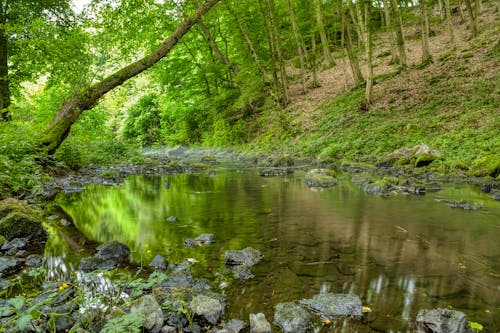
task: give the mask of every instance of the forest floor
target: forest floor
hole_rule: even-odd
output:
[[[446,23],[433,16],[431,23],[430,49],[434,62],[426,66],[420,66],[421,53],[420,23],[416,18],[412,24],[405,27],[405,37],[408,60],[408,69],[398,73],[397,65],[389,64],[391,56],[387,34],[383,33],[374,36],[374,65],[375,83],[373,91],[373,101],[369,112],[361,112],[358,106],[363,97],[365,87],[353,87],[352,72],[343,70],[342,64],[348,61],[340,52],[334,53],[335,60],[338,65],[318,72],[320,87],[311,89],[312,75],[307,76],[308,91],[303,95],[300,82],[294,82],[290,89],[291,102],[284,113],[288,122],[283,126],[283,120],[271,114],[263,116],[261,131],[256,138],[255,144],[275,148],[275,142],[286,142],[280,149],[293,153],[314,155],[322,157],[339,157],[372,161],[396,149],[426,143],[443,152],[443,160],[449,166],[471,164],[477,156],[500,151],[499,82],[499,37],[498,12],[495,4],[484,2],[479,22],[480,35],[471,39],[467,21],[462,21],[458,11],[453,18],[454,30],[457,48],[453,52]],[[301,70],[289,68],[289,74],[297,78]],[[363,52],[359,52],[363,72],[365,72]],[[281,132],[275,129],[280,126],[284,128]]]

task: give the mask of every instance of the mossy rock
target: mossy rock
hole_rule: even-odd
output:
[[[36,214],[37,214],[28,204],[26,201],[19,200],[12,198],[8,198],[0,202],[0,219],[4,218],[6,216],[11,213],[11,212],[16,211],[22,212],[29,215]]]
[[[280,155],[273,159],[272,163],[271,163],[273,167],[289,167],[294,165],[294,161],[290,156],[286,155]]]
[[[213,156],[205,156],[201,158],[200,162],[206,164],[214,165],[217,164],[217,159]]]
[[[331,187],[337,185],[337,181],[335,177],[336,175],[335,171],[330,169],[313,169],[306,173],[305,180],[306,184],[310,187]]]
[[[417,155],[415,161],[415,167],[420,167],[427,166],[433,162],[436,158],[436,156],[431,154],[423,153],[424,154]]]
[[[209,168],[210,166],[208,164],[199,162],[195,162],[195,163],[190,164],[189,169],[192,170],[204,170]]]
[[[488,154],[490,155],[484,155],[479,157],[472,163],[471,174],[475,176],[481,177],[490,176],[495,178],[500,176],[500,155]]]
[[[14,238],[26,238],[37,241],[43,241],[47,239],[48,235],[43,227],[39,217],[35,215],[26,214],[20,211],[14,211],[0,220],[0,235],[4,236],[7,240],[11,240]]]
[[[411,162],[411,158],[406,156],[404,156],[400,158],[394,163],[394,166],[402,166],[409,165]]]
[[[172,172],[182,172],[184,170],[182,166],[178,163],[174,161],[173,161],[166,165],[166,169]]]

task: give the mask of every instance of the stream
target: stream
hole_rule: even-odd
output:
[[[304,181],[304,171],[298,171],[282,177],[260,177],[256,168],[219,166],[208,170],[168,176],[136,175],[126,178],[124,183],[118,186],[88,185],[81,192],[58,196],[56,202],[71,218],[76,227],[87,239],[100,242],[117,240],[129,246],[133,263],[147,266],[156,254],[161,254],[170,262],[181,262],[191,258],[194,276],[206,278],[223,288],[229,302],[225,317],[247,320],[250,313],[262,312],[272,321],[274,304],[308,298],[322,291],[357,294],[372,311],[363,321],[352,324],[360,331],[406,332],[415,328],[413,323],[420,308],[451,308],[466,313],[470,321],[479,322],[490,332],[498,332],[500,328],[500,204],[475,188],[466,185],[444,184],[440,191],[423,195],[397,195],[382,197],[365,194],[362,188],[351,183],[349,174],[340,174],[338,186],[321,190],[309,188]],[[53,233],[45,247],[50,273],[61,278],[77,269],[81,257],[92,252]],[[225,270],[223,257],[226,250],[239,250],[250,246],[264,253],[264,259],[251,269],[255,278],[247,281],[234,280],[229,272]],[[185,238],[194,238],[203,233],[212,233],[216,237],[214,244],[192,247],[184,247]],[[482,206],[477,212],[451,208],[447,203],[463,200]]]

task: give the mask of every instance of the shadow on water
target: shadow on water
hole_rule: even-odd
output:
[[[363,303],[373,310],[364,323],[351,322],[352,328],[361,325],[360,330],[404,332],[411,329],[418,310],[423,308],[452,307],[465,312],[471,320],[479,322],[492,331],[500,330],[500,204],[469,187],[451,185],[439,192],[420,196],[401,195],[385,198],[365,195],[357,186],[342,182],[339,186],[321,191],[313,191],[304,184],[301,172],[286,177],[260,178],[256,170],[229,170],[220,168],[214,178],[208,171],[163,177],[140,175],[128,178],[122,185],[113,187],[90,185],[82,192],[59,197],[57,202],[71,217],[75,225],[86,239],[101,242],[116,239],[132,248],[132,260],[148,264],[156,254],[163,254],[171,263],[193,258],[200,262],[192,265],[196,275],[214,280],[231,282],[225,291],[229,301],[227,317],[248,318],[248,313],[263,312],[271,319],[273,306],[277,303],[311,297],[323,288],[335,292],[352,292],[361,296]],[[233,281],[224,269],[223,256],[226,250],[248,247],[255,247],[264,253],[265,259],[252,269],[255,279],[248,281]],[[46,248],[54,265],[72,272],[77,266],[79,257],[69,241],[54,232]],[[202,247],[184,248],[184,239],[195,237],[202,233],[212,233],[217,237],[214,244]],[[445,201],[474,200],[485,208],[475,212],[453,209],[445,205]],[[177,218],[175,222],[168,222],[171,215]],[[83,242],[84,249],[90,243]]]

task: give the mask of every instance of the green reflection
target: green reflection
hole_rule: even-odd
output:
[[[73,219],[76,226],[88,239],[100,241],[117,240],[131,247],[133,261],[148,263],[158,252],[174,263],[192,257],[201,262],[192,266],[198,276],[212,277],[224,271],[222,259],[224,251],[252,246],[264,252],[265,259],[252,269],[257,278],[250,281],[233,281],[226,292],[229,298],[229,317],[247,318],[250,312],[262,311],[271,319],[275,303],[311,297],[322,288],[337,292],[355,292],[376,312],[376,319],[368,324],[374,329],[384,331],[407,331],[420,308],[451,306],[466,312],[473,321],[479,322],[492,331],[499,331],[500,321],[500,203],[489,200],[487,195],[469,187],[451,186],[439,192],[420,196],[402,195],[386,198],[365,195],[361,189],[349,183],[342,183],[333,188],[317,192],[305,187],[301,172],[287,177],[261,178],[255,170],[233,170],[219,169],[214,179],[206,172],[163,177],[141,175],[128,178],[123,185],[111,187],[93,185],[86,188],[83,192],[58,198],[58,202]],[[216,243],[204,247],[184,248],[184,239],[195,237],[202,233],[213,233],[216,237]],[[466,200],[485,206],[481,211],[471,212],[448,208],[446,201]],[[167,222],[168,216],[177,216],[177,222]],[[166,181],[171,185],[167,190],[163,185]]]

